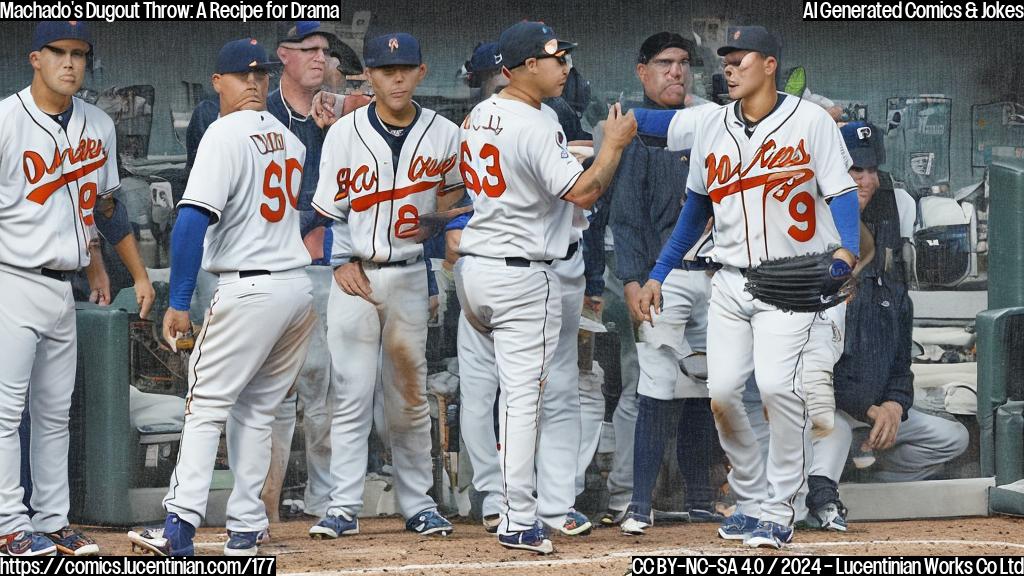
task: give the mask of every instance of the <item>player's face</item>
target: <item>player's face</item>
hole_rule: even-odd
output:
[[[267,72],[262,70],[241,73],[217,74],[213,75],[213,87],[220,97],[221,107],[221,115],[243,110],[264,110],[266,106],[266,99],[269,83],[269,76]]]
[[[84,80],[84,75],[88,53],[90,49],[88,44],[82,40],[66,39],[56,41],[46,45],[39,51],[30,53],[30,62],[46,89],[65,97],[70,97],[79,90]]]
[[[637,74],[643,86],[645,94],[657,104],[667,107],[678,107],[683,105],[686,94],[686,84],[690,70],[690,61],[689,52],[680,48],[672,47],[659,52],[646,63],[637,64]]]
[[[570,67],[568,53],[563,51],[550,56],[544,56],[533,59],[536,63],[530,64],[531,60],[526,61],[528,68],[535,74],[534,79],[541,91],[544,98],[557,97],[561,95],[565,85]]]
[[[870,201],[876,191],[881,186],[876,168],[865,168],[853,167],[848,171],[858,187],[858,202],[862,211]]]
[[[757,52],[741,50],[737,50],[727,54],[723,59],[725,76],[727,81],[730,99],[738,100],[754,94],[764,86],[774,75],[777,61],[772,57],[767,58]]]
[[[311,90],[319,89],[323,85],[326,71],[328,66],[328,51],[329,47],[327,39],[320,35],[312,35],[297,43],[285,43],[280,46],[278,52],[279,57],[284,65],[284,74],[294,82],[306,89]]]
[[[426,66],[422,64],[418,66],[390,66],[368,69],[368,78],[373,89],[379,106],[383,106],[396,113],[407,110],[411,105],[415,89],[426,75]]]

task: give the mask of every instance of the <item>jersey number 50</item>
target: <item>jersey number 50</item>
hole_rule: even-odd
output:
[[[260,213],[268,221],[274,223],[278,222],[284,217],[286,205],[290,204],[293,209],[297,207],[298,195],[293,193],[293,174],[298,172],[298,181],[296,185],[301,182],[302,166],[293,158],[287,158],[283,173],[281,166],[272,160],[265,170],[263,182],[263,195],[270,200],[276,201],[274,209],[271,206],[271,202],[265,201],[260,205]]]
[[[499,150],[490,143],[484,144],[479,151],[479,160],[486,162],[485,169],[486,173],[482,181],[477,173],[472,167],[473,156],[469,148],[468,143],[464,141],[461,145],[460,162],[460,169],[465,187],[478,195],[483,193],[492,198],[500,197],[506,189],[506,184],[501,170]]]

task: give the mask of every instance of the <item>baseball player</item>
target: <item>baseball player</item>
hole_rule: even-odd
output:
[[[77,362],[75,310],[69,276],[79,269],[102,270],[100,258],[90,259],[89,244],[96,237],[94,209],[98,197],[111,195],[119,186],[114,123],[97,108],[73,97],[83,83],[87,58],[92,49],[90,30],[85,22],[45,21],[36,25],[29,60],[33,69],[32,85],[0,102],[0,242],[0,291],[6,299],[0,310],[0,349],[5,350],[0,372],[0,555],[29,556],[61,554],[98,555],[98,545],[79,531],[70,527],[67,516],[70,504],[68,482],[69,416]],[[26,514],[19,474],[21,456],[18,429],[27,400],[31,423],[31,465],[33,469],[32,519]],[[100,295],[105,303],[109,294]]]
[[[573,476],[566,473],[565,462],[572,462],[580,447],[581,433],[577,334],[582,306],[583,274],[582,250],[578,249],[582,230],[575,225],[570,248],[573,257],[552,263],[552,272],[559,277],[562,288],[563,321],[549,378],[543,391],[536,467],[539,517],[545,525],[566,535],[583,535],[590,532],[592,525],[588,518],[572,508],[577,494]],[[483,523],[487,532],[496,532],[501,518],[503,493],[501,483],[501,470],[492,414],[498,392],[498,378],[492,341],[471,327],[464,314],[459,313],[458,345],[460,381],[461,427],[466,448],[472,464],[474,488],[485,496],[482,505]],[[508,79],[501,71],[501,55],[497,42],[477,46],[471,61],[470,71],[490,97],[495,88],[507,85]],[[471,213],[450,221],[447,233],[459,238]],[[585,222],[582,218],[576,218],[575,223]],[[456,229],[458,219],[465,219]]]
[[[582,295],[582,265],[560,273],[556,269],[576,267],[581,214],[574,207],[590,208],[610,181],[622,150],[635,133],[635,119],[614,106],[608,115],[605,144],[591,168],[585,171],[567,149],[567,140],[552,110],[540,101],[560,94],[568,73],[567,53],[576,45],[558,39],[551,27],[539,22],[520,22],[504,31],[499,40],[503,71],[511,81],[502,92],[477,105],[463,123],[459,166],[468,190],[473,190],[475,211],[463,233],[459,249],[463,255],[456,267],[457,289],[468,326],[486,338],[493,349],[502,399],[499,408],[499,451],[504,498],[498,541],[506,547],[549,553],[554,549],[538,519],[538,501],[534,497],[539,414],[543,387],[558,376],[554,365],[564,314],[579,318]],[[572,492],[576,467],[565,470],[563,465],[577,461],[579,425],[577,409],[575,423],[576,443],[561,462],[564,479]],[[478,417],[490,422],[490,411],[487,406]],[[575,277],[570,287],[562,287],[561,278]],[[557,511],[559,517],[567,512],[571,499]]]
[[[363,57],[376,97],[373,102],[333,123],[326,138],[313,206],[323,214],[336,220],[333,259],[337,264],[328,307],[328,343],[332,359],[332,488],[326,516],[308,531],[313,538],[331,538],[358,533],[373,410],[374,389],[380,359],[384,388],[384,409],[394,466],[397,500],[408,530],[426,535],[451,533],[453,525],[438,512],[434,500],[427,494],[433,483],[429,410],[426,397],[426,347],[428,312],[427,275],[422,245],[418,243],[419,216],[448,208],[461,197],[462,183],[457,170],[458,126],[412,101],[414,91],[427,73],[418,41],[407,33],[394,33],[367,40]]]
[[[712,407],[721,443],[731,463],[730,485],[737,498],[737,511],[724,521],[718,532],[722,538],[744,540],[747,545],[779,548],[792,539],[793,504],[804,482],[806,454],[803,448],[808,425],[799,367],[816,314],[786,312],[750,296],[745,290],[745,273],[767,260],[833,250],[835,260],[828,273],[833,279],[848,276],[856,260],[859,231],[855,185],[847,172],[851,161],[835,123],[821,108],[775,90],[775,77],[781,48],[777,39],[761,26],[730,27],[726,45],[720,48],[732,103],[717,108],[698,122],[687,185],[689,196],[678,223],[641,295],[641,308],[647,319],[660,310],[661,286],[672,267],[695,243],[714,213],[714,260],[723,268],[713,277],[708,333],[708,376]],[[756,442],[740,396],[750,373],[756,372],[757,384],[772,425],[767,469]]]
[[[266,109],[269,62],[264,48],[253,38],[228,42],[219,52],[211,83],[220,97],[220,118],[205,132],[182,200],[172,237],[170,304],[163,321],[164,336],[169,342],[192,330],[188,310],[200,265],[220,278],[189,363],[189,384],[178,460],[163,504],[168,514],[162,531],[129,532],[131,542],[158,555],[193,555],[193,535],[205,515],[213,468],[221,433],[227,423],[228,460],[235,482],[227,507],[228,540],[224,548],[225,555],[254,556],[265,539],[269,523],[260,494],[270,465],[273,418],[302,366],[316,317],[312,304],[312,286],[304,269],[311,261],[299,232],[299,214],[296,207],[305,149],[299,140]]]

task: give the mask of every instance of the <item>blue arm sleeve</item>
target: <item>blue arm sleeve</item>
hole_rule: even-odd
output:
[[[860,232],[858,195],[854,189],[832,198],[829,204],[833,219],[841,239],[842,246],[858,257],[860,244],[859,233]]]
[[[649,277],[663,284],[671,271],[680,266],[686,253],[694,246],[703,233],[708,220],[712,214],[711,202],[709,196],[689,191],[681,214],[671,235],[660,253],[654,268]]]
[[[438,288],[436,278],[432,271],[431,258],[425,258],[427,276],[428,292],[428,296],[434,296],[438,295]]]
[[[678,110],[660,110],[637,108],[633,109],[637,122],[637,133],[641,134],[666,138],[670,124],[677,111]]]
[[[211,214],[206,210],[190,205],[183,205],[179,211],[171,237],[170,307],[180,311],[189,310],[203,256],[205,234],[211,220]]]

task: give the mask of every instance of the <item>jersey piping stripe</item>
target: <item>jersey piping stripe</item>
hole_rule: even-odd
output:
[[[311,201],[311,205],[315,210],[319,212],[323,215],[332,219],[336,221],[340,221],[343,217],[339,214],[335,213],[335,211],[324,207],[318,204],[315,200]]]
[[[747,251],[748,261],[748,267],[752,267],[752,256],[749,239],[749,226],[744,194],[740,194],[741,203],[744,220],[744,240]],[[743,156],[742,147],[730,129],[728,123],[728,114],[723,114],[723,125],[725,130],[733,141],[737,149],[741,167],[743,164]],[[740,183],[742,187],[742,175],[740,175]]]
[[[78,246],[78,262],[76,269],[82,268],[82,263],[81,254],[83,250],[82,241],[84,237],[84,231],[81,227],[80,219],[77,214],[74,214],[75,210],[74,200],[70,196],[70,189],[68,189],[69,197],[71,201],[72,217],[75,221],[76,237],[76,242]],[[31,112],[22,98],[20,92],[14,95],[16,95],[23,109],[28,116],[37,126],[51,137],[55,147],[55,151],[59,153],[60,147],[56,139],[51,132],[41,125]]]
[[[558,197],[562,199],[571,192],[572,188],[585,171],[581,170],[572,177],[569,181],[559,192]]]
[[[205,320],[203,328],[197,338],[195,348],[195,352],[197,355],[196,362],[193,366],[193,382],[188,391],[185,409],[186,419],[190,412],[190,405],[194,386],[198,379],[198,361],[200,360],[202,352],[202,345],[205,341],[207,333],[213,317],[213,309],[219,299],[219,289],[214,294],[211,301],[209,312]],[[179,450],[168,496],[164,500],[165,505],[175,499],[176,495],[176,489],[181,484],[177,476],[177,471],[183,451]],[[193,510],[188,510],[175,504],[174,506],[190,512],[202,518],[203,515]],[[185,428],[183,428],[181,437],[179,440],[179,446],[183,444]]]
[[[359,129],[359,122],[354,119],[352,123],[355,132],[360,141],[374,160],[374,169],[376,174],[380,174],[379,167],[379,163],[371,148],[367,143]],[[377,252],[376,235],[379,219],[379,211],[380,207],[377,203],[374,219],[374,226],[371,238],[371,251],[370,260],[375,262]],[[379,192],[380,180],[378,177],[375,186],[375,193]],[[360,108],[361,114],[367,114],[366,107]]]
[[[805,436],[807,427],[808,415],[806,401],[797,390],[797,385],[798,371],[801,367],[803,363],[803,358],[806,347],[810,340],[813,329],[814,321],[817,317],[817,313],[813,315],[807,330],[807,337],[801,347],[793,373],[793,378],[791,384],[791,393],[798,398],[803,408],[803,420],[802,429]],[[796,498],[800,495],[807,480],[807,474],[801,473],[801,485],[785,503],[790,510],[791,515],[788,524],[794,523],[796,513],[794,505]],[[801,443],[801,470],[806,470],[807,463],[806,442]]]
[[[771,259],[768,244],[767,223],[767,219],[764,211],[767,199],[768,192],[767,187],[768,183],[766,181],[766,189],[763,196],[762,211],[762,218],[763,230],[762,235],[764,243],[765,259]],[[783,119],[781,123],[766,135],[761,144],[768,140],[773,134],[779,130],[791,119],[802,102],[802,96],[800,96],[787,117]],[[794,187],[814,177],[813,171],[807,170],[811,174],[802,176],[803,179],[793,185]]]
[[[209,204],[199,200],[191,198],[186,199],[179,200],[178,206],[180,207],[184,205],[193,205],[208,210],[215,218],[218,222],[221,215],[221,211]]]

